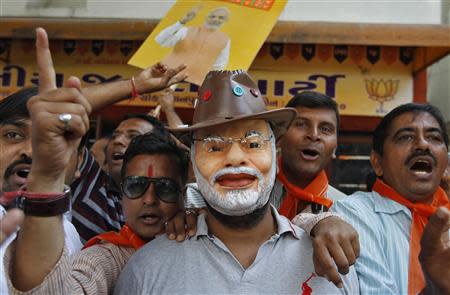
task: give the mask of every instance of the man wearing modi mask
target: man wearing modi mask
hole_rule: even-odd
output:
[[[277,213],[276,209],[269,204],[269,198],[276,176],[276,153],[275,140],[284,133],[296,114],[295,110],[290,108],[267,111],[262,97],[254,82],[245,71],[211,71],[200,88],[192,126],[172,129],[177,134],[191,136],[191,161],[200,191],[207,204],[207,214],[199,215],[196,235],[179,244],[162,236],[152,242],[152,247],[145,246],[133,256],[123,271],[116,286],[115,294],[156,293],[160,294],[231,293],[239,294],[258,293],[284,294],[289,293],[359,293],[358,282],[353,268],[342,278],[343,286],[339,289],[330,282],[314,274],[312,241],[305,232]]]

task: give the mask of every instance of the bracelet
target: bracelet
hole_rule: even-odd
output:
[[[140,96],[137,90],[134,75],[131,79],[131,84],[132,88],[131,95],[131,99],[133,99]]]
[[[198,215],[198,213],[195,209],[191,208],[186,208],[185,211],[185,215],[187,216],[192,214],[197,215]]]
[[[37,193],[29,192],[24,189],[14,192],[5,193],[1,198],[2,203],[12,203],[12,206],[23,210],[26,215],[33,216],[47,217],[60,215],[69,210],[71,206],[71,192],[70,187],[65,185],[64,187],[64,191],[59,193]]]

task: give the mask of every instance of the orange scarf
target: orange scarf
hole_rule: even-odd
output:
[[[414,203],[401,196],[392,188],[379,179],[377,179],[373,187],[373,191],[375,191],[381,195],[407,207],[411,210],[412,216],[412,221],[410,239],[409,271],[408,278],[408,294],[417,294],[422,291],[425,286],[425,281],[421,266],[418,258],[420,251],[420,242],[423,232],[425,226],[428,222],[429,217],[434,214],[438,207],[444,206],[450,209],[450,203],[444,190],[439,187],[434,194],[432,204]]]
[[[121,229],[119,233],[112,231],[101,234],[96,236],[92,238],[85,244],[83,249],[85,249],[101,242],[106,242],[111,243],[115,245],[126,247],[130,247],[136,249],[136,250],[146,244],[138,235],[134,233],[132,229],[128,225],[124,225]]]
[[[282,168],[282,162],[280,157],[278,164],[279,166],[278,179],[284,186],[287,191],[287,194],[284,199],[280,207],[279,213],[285,216],[290,220],[296,216],[298,208],[299,201],[303,201],[320,204],[325,206],[328,208],[332,207],[333,201],[327,198],[326,195],[328,187],[328,179],[326,174],[323,170],[319,174],[305,189],[303,189],[289,182],[286,177]]]

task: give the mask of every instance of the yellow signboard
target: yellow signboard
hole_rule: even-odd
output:
[[[299,92],[306,90],[318,91],[335,98],[343,115],[381,116],[398,105],[412,101],[413,80],[412,75],[412,48],[385,47],[375,48],[367,46],[294,45],[288,44],[265,44],[259,52],[250,69],[251,75],[256,79],[261,92],[267,99],[267,105],[271,109],[283,107],[292,96]],[[121,41],[88,40],[84,41],[61,40],[50,42],[57,74],[58,85],[62,86],[64,79],[72,75],[80,77],[84,86],[128,78],[137,74],[140,70],[125,63],[141,44],[127,40]],[[32,40],[0,40],[0,99],[26,86],[37,85],[38,79],[34,51],[34,44]],[[196,97],[197,86],[189,83],[179,83],[175,92],[175,106],[179,108],[192,108]],[[156,105],[156,95],[143,95],[142,98],[124,101],[119,105],[151,107]]]
[[[142,68],[147,67],[161,60],[172,67],[183,63],[187,65],[186,73],[188,77],[187,81],[200,85],[209,70],[235,69],[242,69],[247,70],[267,37],[287,2],[286,0],[255,0],[251,1],[219,0],[204,0],[200,1],[186,0],[178,0],[145,41],[142,46],[130,60],[129,64]]]

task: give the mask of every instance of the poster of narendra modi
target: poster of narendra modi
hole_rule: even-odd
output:
[[[183,0],[178,0],[129,61],[128,64],[141,68],[145,68],[161,60],[170,67],[174,67],[184,63],[188,67],[184,70],[188,76],[187,81],[199,85],[210,70],[241,69],[248,70],[253,60],[272,29],[288,0],[205,0],[201,1]]]

